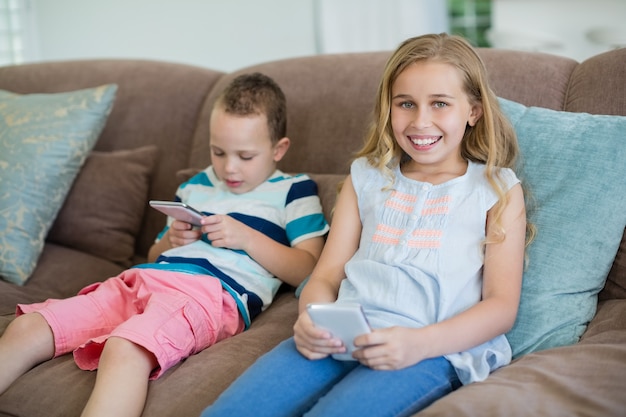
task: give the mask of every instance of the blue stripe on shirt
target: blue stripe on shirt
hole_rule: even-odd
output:
[[[286,246],[290,246],[290,242],[287,234],[283,228],[276,224],[265,219],[259,217],[234,212],[236,213],[228,213],[227,215],[262,233],[272,239]],[[203,234],[201,239],[205,242],[210,244],[211,242],[206,236],[206,234]],[[216,213],[202,211],[205,216],[210,216]]]
[[[184,188],[188,185],[201,185],[210,187],[214,187],[213,183],[211,181],[207,175],[206,172],[202,171],[204,172],[200,172],[181,185],[180,188]]]
[[[302,198],[312,196],[317,196],[318,192],[317,184],[313,180],[309,179],[304,181],[293,183],[287,195],[285,205],[287,205],[293,201]]]
[[[274,223],[262,218],[239,213],[229,213],[230,216],[239,221],[260,232],[281,244],[288,246],[290,246],[290,242],[284,229]]]
[[[324,215],[320,213],[316,213],[298,218],[288,223],[286,226],[287,236],[302,236],[307,234],[313,231],[317,231],[323,229],[326,222]]]

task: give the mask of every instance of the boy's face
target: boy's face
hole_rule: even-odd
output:
[[[241,194],[252,190],[265,181],[276,170],[276,164],[284,155],[289,145],[289,138],[282,138],[275,144],[271,142],[266,115],[255,115],[241,116],[227,113],[219,106],[212,111],[210,126],[210,141],[212,166],[217,176],[224,182],[232,193]]]

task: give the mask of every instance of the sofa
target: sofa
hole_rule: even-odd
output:
[[[320,55],[261,63],[230,73],[178,63],[125,59],[105,59],[34,63],[0,68],[0,89],[22,94],[66,92],[109,84],[118,85],[115,99],[105,124],[48,233],[34,271],[22,286],[0,279],[0,334],[15,316],[15,305],[71,296],[88,284],[102,280],[146,259],[147,251],[165,222],[165,216],[147,206],[150,199],[172,199],[177,186],[197,170],[209,165],[209,113],[218,92],[237,74],[258,71],[273,77],[284,89],[288,104],[288,134],[293,144],[279,167],[286,172],[307,172],[317,183],[325,214],[330,222],[338,184],[349,171],[349,162],[362,143],[368,125],[377,85],[390,51]],[[511,364],[494,372],[485,381],[465,386],[421,411],[418,416],[622,416],[626,411],[626,248],[623,225],[614,229],[618,236],[600,287],[592,294],[593,316],[574,343],[526,352],[516,357]],[[566,112],[626,116],[626,49],[611,50],[580,63],[568,58],[539,53],[481,48],[480,52],[497,96],[524,105]],[[186,359],[150,384],[144,417],[196,416],[258,357],[291,335],[297,312],[296,289],[284,284],[272,305],[257,318],[248,330]],[[78,417],[95,382],[95,372],[78,370],[69,354],[41,364],[22,376],[0,398],[0,416]],[[623,218],[624,204],[612,211]],[[128,172],[126,180],[118,180],[117,172]],[[87,231],[106,228],[95,236]],[[137,171],[126,169],[135,162]],[[91,247],[96,239],[100,249]]]

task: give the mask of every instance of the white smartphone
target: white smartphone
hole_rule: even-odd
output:
[[[316,326],[330,332],[335,337],[341,339],[346,349],[346,353],[334,354],[331,356],[338,360],[356,360],[352,357],[352,353],[357,349],[353,342],[356,337],[371,332],[371,329],[365,316],[361,305],[353,303],[312,303],[307,305],[307,312]]]
[[[165,201],[151,200],[149,202],[150,206],[178,220],[197,226],[201,226],[201,220],[204,215],[201,212],[186,204],[181,202]]]

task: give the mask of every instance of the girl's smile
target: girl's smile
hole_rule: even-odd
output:
[[[413,136],[408,137],[414,145],[415,149],[423,151],[429,149],[440,140],[443,136],[430,136],[417,135]]]

